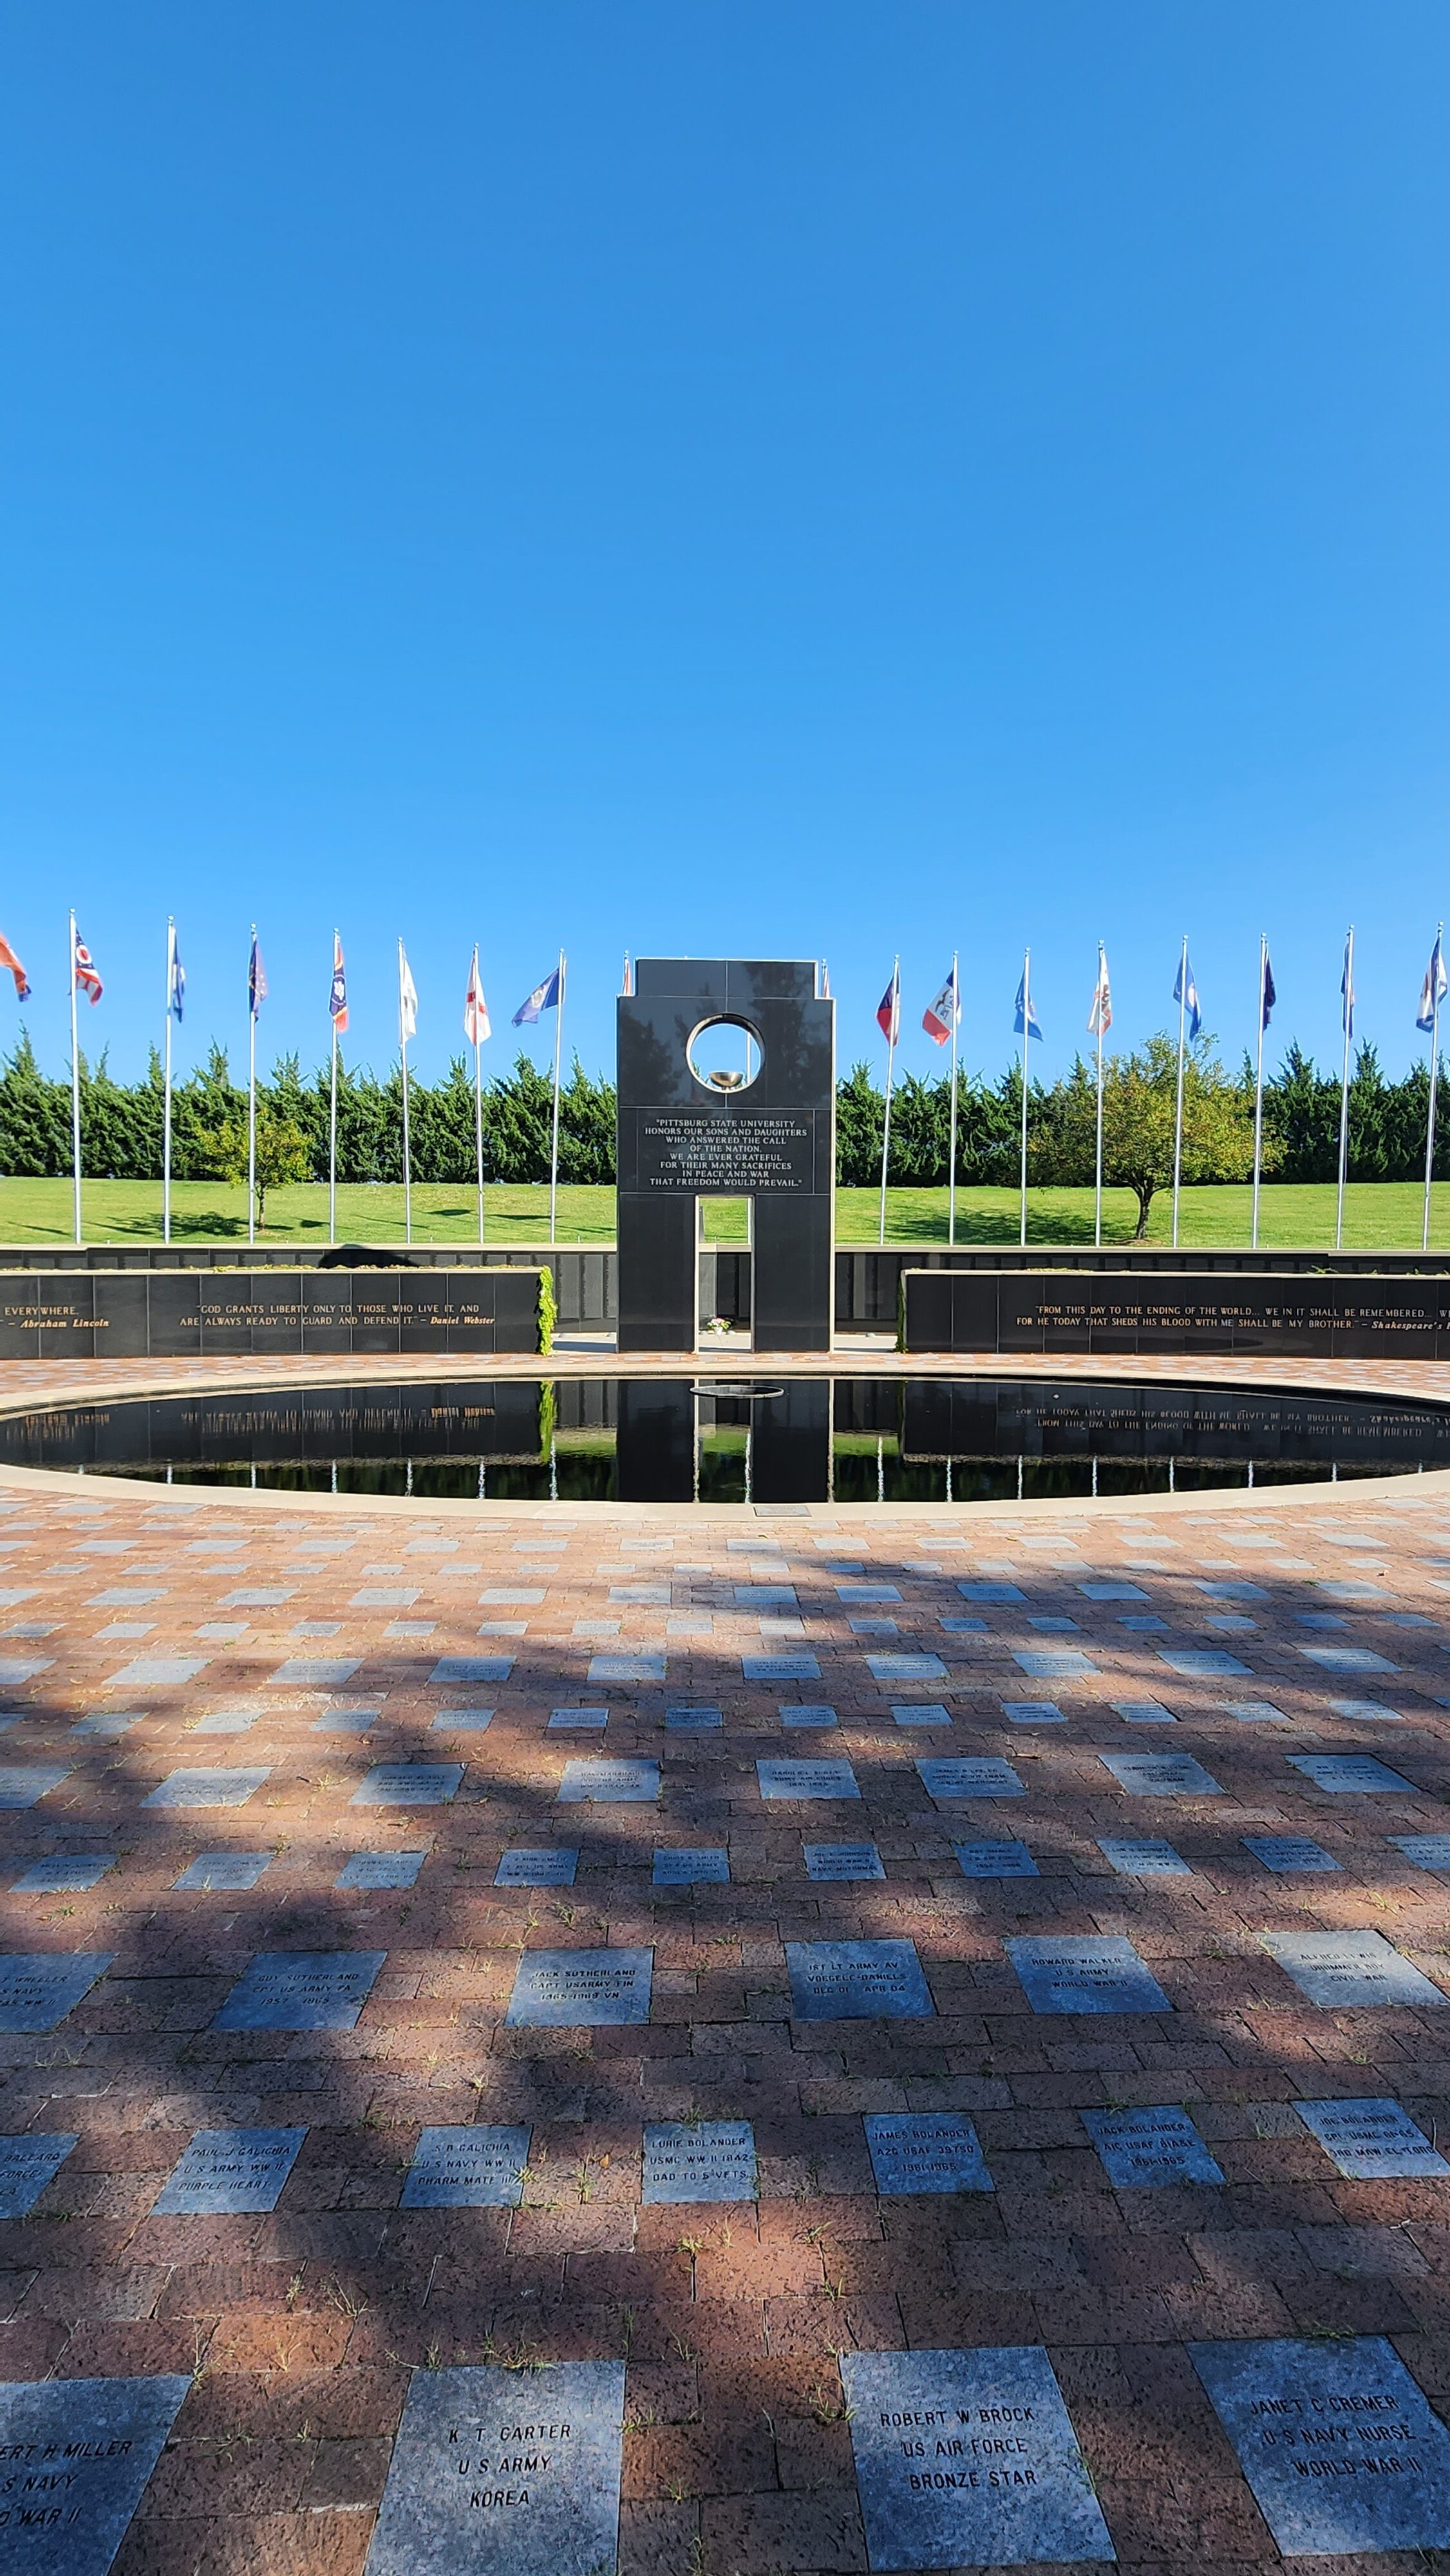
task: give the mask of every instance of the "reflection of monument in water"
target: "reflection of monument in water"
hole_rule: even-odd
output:
[[[694,1351],[700,1329],[700,1201],[713,1196],[745,1197],[751,1202],[750,1311],[755,1351],[828,1351],[832,1339],[835,1130],[834,1008],[813,961],[642,959],[636,962],[633,991],[618,1002],[618,1349]]]

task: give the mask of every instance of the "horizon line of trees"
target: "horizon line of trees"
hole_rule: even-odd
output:
[[[1142,1208],[1170,1176],[1177,1042],[1165,1033],[1135,1051],[1105,1058],[1105,1178],[1139,1191]],[[1348,1177],[1356,1181],[1415,1181],[1423,1176],[1429,1077],[1423,1062],[1397,1082],[1385,1078],[1373,1045],[1361,1044],[1354,1059],[1349,1099]],[[1337,1171],[1341,1084],[1293,1042],[1264,1086],[1264,1173],[1280,1181],[1334,1181]],[[163,1095],[161,1060],[154,1051],[145,1078],[129,1085],[111,1077],[105,1055],[81,1061],[82,1164],[89,1178],[161,1179]],[[1250,1059],[1228,1074],[1204,1037],[1189,1053],[1185,1091],[1184,1179],[1199,1183],[1242,1181],[1252,1168],[1253,1074]],[[67,1177],[72,1156],[70,1082],[46,1077],[24,1032],[0,1071],[0,1173],[12,1177]],[[233,1079],[225,1050],[214,1044],[205,1063],[173,1086],[172,1169],[176,1180],[214,1178],[226,1170],[247,1115],[247,1088]],[[524,1057],[483,1086],[485,1179],[533,1183],[549,1177],[551,1077]],[[1093,1180],[1097,1089],[1093,1063],[1079,1056],[1065,1075],[1029,1089],[1029,1181],[1079,1186]],[[401,1073],[339,1064],[337,1137],[338,1181],[356,1183],[402,1180]],[[962,1185],[1018,1184],[1022,1077],[1016,1062],[998,1077],[959,1075],[957,1178]],[[440,1083],[409,1079],[413,1179],[465,1185],[476,1177],[472,1067],[460,1055]],[[949,1174],[949,1081],[906,1074],[893,1086],[889,1180],[895,1186],[944,1186]],[[329,1067],[304,1077],[297,1056],[284,1056],[258,1086],[260,1118],[291,1138],[289,1178],[328,1179]],[[560,1097],[560,1178],[568,1183],[611,1183],[615,1180],[615,1084],[585,1072],[576,1056]],[[885,1093],[873,1069],[860,1061],[838,1083],[837,1179],[844,1186],[879,1182]],[[1450,1179],[1450,1077],[1440,1074],[1435,1176]]]

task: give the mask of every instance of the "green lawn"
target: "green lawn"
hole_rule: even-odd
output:
[[[1348,1248],[1419,1249],[1422,1193],[1416,1184],[1352,1185],[1347,1192],[1345,1241]],[[0,1180],[0,1243],[63,1243],[72,1240],[72,1193],[68,1180]],[[160,1237],[160,1184],[96,1181],[83,1185],[87,1240],[119,1243],[153,1241]],[[1261,1205],[1262,1245],[1332,1247],[1335,1198],[1333,1185],[1265,1184]],[[180,1183],[173,1190],[173,1239],[246,1244],[246,1190],[222,1183]],[[1180,1239],[1188,1245],[1231,1246],[1249,1243],[1251,1192],[1244,1186],[1184,1190]],[[402,1189],[396,1185],[343,1185],[338,1190],[338,1235],[344,1241],[391,1243],[403,1240]],[[419,1242],[477,1242],[476,1196],[470,1187],[417,1184],[413,1191],[414,1239]],[[547,1242],[548,1188],[496,1185],[486,1192],[488,1242],[534,1246]],[[264,1240],[321,1248],[328,1236],[326,1187],[309,1185],[278,1190],[269,1197]],[[1029,1192],[1029,1241],[1044,1244],[1091,1244],[1094,1206],[1090,1189]],[[946,1190],[892,1189],[887,1196],[887,1242],[899,1245],[945,1243],[947,1234]],[[1017,1243],[1018,1198],[1011,1190],[963,1189],[957,1194],[958,1243]],[[614,1236],[614,1192],[607,1188],[561,1187],[557,1236],[559,1244],[608,1243]],[[838,1194],[838,1241],[868,1246],[878,1239],[878,1192],[846,1188]],[[725,1244],[744,1240],[745,1202],[721,1200],[706,1208],[711,1239]],[[1130,1193],[1105,1192],[1105,1241],[1131,1241],[1137,1212]],[[1450,1182],[1434,1188],[1431,1245],[1450,1250]],[[1171,1241],[1171,1197],[1166,1193],[1154,1201],[1148,1241]]]

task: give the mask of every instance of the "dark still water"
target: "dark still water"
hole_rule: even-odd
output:
[[[1405,1473],[1450,1464],[1450,1414],[1412,1404],[1198,1388],[947,1376],[930,1379],[756,1375],[746,1378],[548,1379],[334,1386],[66,1407],[0,1418],[0,1463],[175,1483],[499,1500],[804,1503],[989,1501],[1166,1492]]]

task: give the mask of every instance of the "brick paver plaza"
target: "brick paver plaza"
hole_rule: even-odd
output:
[[[1309,2554],[1377,2568],[1450,2564],[1450,1809],[1450,1490],[1414,1478],[1173,1507],[776,1514],[378,1508],[52,1478],[0,1480],[1,2202],[5,2215],[0,2569],[102,2570],[126,2576],[402,2576],[584,2576],[611,2563],[618,2474],[620,2569],[715,2576],[1033,2561],[1233,2569]],[[1445,1395],[1450,1372],[1403,1369],[1375,1381]],[[60,1369],[14,1373],[11,1390],[80,1383]],[[125,2383],[42,2404],[44,2381]]]

